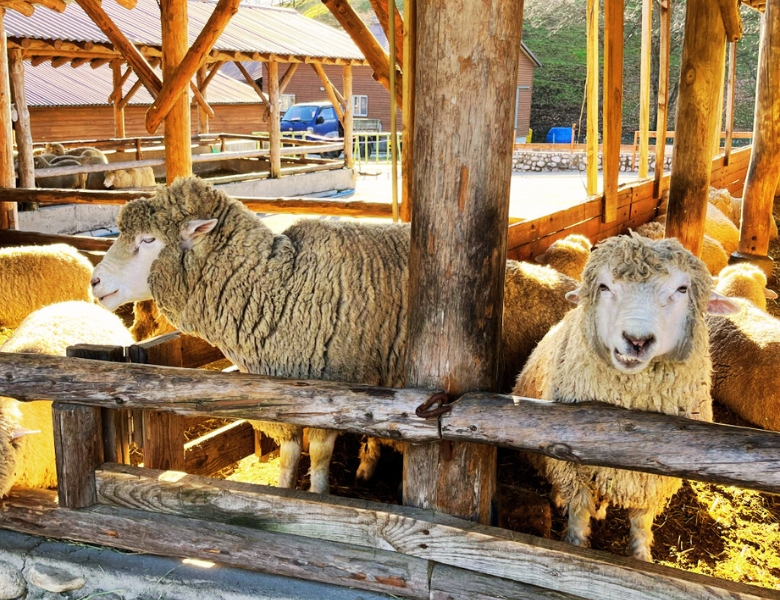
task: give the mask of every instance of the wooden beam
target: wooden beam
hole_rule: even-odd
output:
[[[624,0],[604,0],[604,49],[603,104],[603,141],[602,164],[604,192],[602,219],[603,223],[612,223],[617,217],[617,196],[620,167],[620,152],[622,132],[622,101],[624,29]]]
[[[102,58],[100,59],[94,59],[90,60],[90,67],[93,69],[97,69],[111,62],[111,60],[106,58]]]
[[[283,94],[287,86],[296,72],[299,63],[289,63],[288,67],[283,75],[279,81],[279,93]]]
[[[9,229],[5,230],[0,230],[0,247],[16,246],[23,245],[45,245],[59,243],[63,243],[71,245],[79,250],[90,251],[105,251],[112,246],[113,240],[88,236],[76,236],[52,234],[44,234],[33,232],[24,232]]]
[[[390,89],[390,133],[389,148],[391,152],[391,202],[393,209],[393,221],[397,223],[400,217],[399,212],[397,157],[398,159],[397,115],[397,109],[396,94],[397,84],[395,75],[397,70],[393,68],[389,71]],[[396,23],[395,18],[389,19],[388,30],[390,64],[394,67],[397,61],[397,56]],[[395,4],[395,0],[389,0],[393,13],[396,14]]]
[[[727,83],[725,129],[724,156],[724,165],[728,165],[730,160],[732,145],[734,122],[735,94],[736,86],[736,54],[737,46],[736,42],[730,42],[729,47],[728,78]]]
[[[193,93],[193,97],[199,108],[209,115],[210,117],[214,117],[215,115],[214,111],[208,103],[204,95],[200,91],[195,83],[191,81],[189,85]]]
[[[113,112],[115,131],[115,137],[124,138],[126,134],[125,123],[124,108],[127,103],[122,96],[124,80],[129,76],[131,70],[128,66],[123,76],[121,72],[122,65],[120,60],[116,60],[111,62],[112,73],[113,77],[113,91],[110,98],[113,106]],[[142,81],[139,78],[138,82]]]
[[[404,21],[398,9],[394,5],[394,11],[393,32],[395,40],[396,51],[396,63],[399,68],[403,69],[404,46]],[[391,37],[391,33],[388,6],[388,0],[370,0],[370,3],[385,34],[389,41]]]
[[[0,8],[11,9],[27,17],[31,17],[34,13],[34,8],[32,4],[23,0],[0,0]]]
[[[237,67],[244,77],[246,81],[254,90],[260,98],[262,103],[266,104],[268,107],[269,100],[263,91],[254,80],[245,68],[240,61],[234,61],[234,63]]]
[[[416,0],[406,0],[404,4],[404,53],[402,99],[402,188],[400,212],[400,221],[405,222],[411,222],[413,210],[412,187],[414,164],[414,120],[416,53]]]
[[[754,131],[752,151],[744,188],[739,254],[766,257],[769,245],[770,222],[772,217],[774,195],[780,180],[780,0],[768,0],[762,22],[754,118]]]
[[[52,58],[51,63],[52,68],[58,68],[67,64],[72,60],[72,57],[66,56],[60,56]]]
[[[211,67],[204,79],[201,88],[201,92],[205,95],[205,91],[211,81],[225,63],[224,61],[217,61],[211,65]]]
[[[649,131],[650,109],[650,76],[652,23],[652,0],[642,0],[642,24],[641,37],[640,76],[639,142],[639,162],[638,175],[640,179],[648,178],[649,169]]]
[[[189,99],[187,93],[181,93],[167,114],[164,127],[166,170],[166,180],[169,185],[180,177],[190,177],[192,172],[191,131]],[[162,62],[163,80],[167,81],[174,73],[186,54],[189,46],[188,31],[188,9],[187,0],[161,0],[162,49],[163,53]]]
[[[655,165],[653,197],[660,198],[662,192],[661,187],[665,163],[665,155],[668,121],[668,105],[670,66],[671,26],[670,0],[659,0],[659,57],[658,90],[656,124]]]
[[[123,111],[124,108],[126,108],[132,98],[143,85],[141,81],[137,80],[124,96],[121,99],[118,104],[119,109]],[[124,126],[121,135],[117,132],[117,137],[125,137]]]
[[[344,161],[347,168],[354,168],[353,145],[353,128],[354,122],[353,120],[354,108],[352,87],[353,81],[352,65],[344,65],[342,79],[345,99],[344,110],[344,120],[343,124],[344,130]]]
[[[35,67],[45,63],[46,62],[50,60],[50,57],[42,56],[36,56],[31,59],[31,66]]]
[[[8,51],[9,59],[10,81],[14,103],[17,114],[17,120],[14,125],[16,134],[19,186],[23,188],[35,188],[35,182],[33,156],[33,146],[29,111],[26,97],[24,73],[24,65],[22,57],[22,51],[18,49]]]
[[[278,178],[281,174],[281,139],[280,116],[281,97],[279,93],[278,70],[278,62],[272,61],[265,64],[267,69],[268,89],[269,93],[268,106],[270,111],[269,130],[269,165],[271,178]]]
[[[346,0],[323,0],[323,4],[328,8],[340,24],[349,35],[365,57],[374,72],[374,78],[389,91],[389,60],[387,55],[354,10]],[[402,105],[401,90],[403,89],[401,76],[398,72],[397,77],[398,87],[396,97],[398,105]]]
[[[685,39],[684,37],[676,120],[675,139],[669,195],[669,208],[666,221],[666,237],[677,237],[684,246],[698,256],[701,252],[712,162],[712,142],[720,120],[717,113],[718,96],[723,90],[719,86],[725,58],[725,30],[718,5],[710,0],[686,0]],[[707,35],[701,35],[701,31],[708,31]]]
[[[739,0],[719,0],[720,9],[726,35],[727,42],[735,42],[741,39],[743,31]]]
[[[338,98],[336,96],[335,86],[331,83],[321,64],[316,63],[312,63],[311,66],[317,74],[325,89],[327,95],[332,104],[337,115],[337,117],[342,126],[344,126],[344,112]]]
[[[255,452],[255,431],[251,424],[244,420],[239,420],[213,431],[184,445],[185,461],[184,472],[201,475],[209,476]]]
[[[587,183],[586,190],[589,197],[598,193],[599,147],[599,129],[598,125],[599,105],[598,93],[599,89],[599,76],[598,72],[599,60],[599,0],[588,0],[586,28],[587,60],[587,76],[586,87],[587,109],[587,132],[586,136],[587,150]]]
[[[717,102],[716,115],[717,121],[713,141],[713,147],[712,156],[718,156],[720,153],[720,148],[723,117],[724,99],[726,79],[726,72],[725,55],[728,47],[724,46],[723,51],[724,57],[720,64],[719,79],[717,89]]]
[[[83,58],[77,58],[73,59],[70,63],[71,68],[77,68],[85,64],[91,60],[89,58],[85,58],[81,57]]]
[[[60,13],[64,12],[66,7],[66,3],[62,0],[35,0],[35,3]]]
[[[171,109],[181,96],[186,94],[186,88],[200,68],[205,62],[214,45],[238,9],[240,0],[219,0],[204,27],[192,45],[181,60],[175,67],[164,79],[163,85],[153,104],[146,113],[146,128],[149,133],[154,133]]]
[[[204,110],[202,106],[198,105],[198,133],[209,133],[209,119],[210,115]],[[204,85],[207,75],[205,66],[201,66],[198,70],[196,76],[196,85],[201,91],[201,93],[205,99],[206,93],[206,86]]]
[[[162,87],[162,82],[142,54],[123,34],[101,6],[99,0],[76,0],[79,5],[111,42],[137,74],[154,98],[158,95]],[[165,41],[165,35],[162,40]]]
[[[0,8],[0,188],[15,188],[15,176],[13,162],[13,132],[11,108],[11,100],[8,55],[4,21],[6,9]],[[9,229],[18,229],[17,203],[2,199],[0,203],[0,230]]]

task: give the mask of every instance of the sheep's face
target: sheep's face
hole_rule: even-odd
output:
[[[166,244],[154,234],[141,232],[135,235],[121,234],[106,254],[103,260],[94,268],[92,282],[93,294],[104,308],[112,311],[125,303],[151,299],[152,296],[148,281],[153,262],[157,259]]]

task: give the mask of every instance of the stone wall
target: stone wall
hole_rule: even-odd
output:
[[[582,151],[571,152],[567,150],[555,151],[532,151],[518,150],[513,153],[513,171],[517,172],[542,171],[553,171],[572,170],[585,171],[587,162],[586,153]],[[620,172],[638,171],[639,158],[637,153],[635,162],[632,153],[621,153]],[[649,170],[654,172],[655,164],[655,153],[649,153]],[[671,154],[665,156],[664,165],[664,171],[671,170]],[[602,156],[599,152],[599,171],[602,166]],[[636,168],[631,169],[633,160]]]

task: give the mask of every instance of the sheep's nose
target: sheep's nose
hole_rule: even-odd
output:
[[[643,337],[633,336],[628,334],[624,331],[623,337],[631,346],[634,351],[638,353],[647,345],[648,346],[652,344],[655,340],[655,336],[653,334]]]
[[[92,287],[94,287],[100,283],[100,278],[98,277],[93,277],[90,282]]]

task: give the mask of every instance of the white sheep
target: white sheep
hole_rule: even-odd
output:
[[[734,223],[738,229],[741,225],[742,198],[732,197],[728,189],[717,189],[711,186],[709,192],[709,202],[722,212]],[[773,215],[770,220],[770,240],[778,238],[778,229]]]
[[[121,169],[105,172],[104,184],[105,188],[112,189],[123,189],[147,187],[151,187],[156,185],[154,173],[151,167],[138,167],[127,169]]]
[[[778,297],[777,293],[767,287],[767,278],[765,273],[757,266],[748,262],[742,262],[723,268],[715,279],[716,291],[724,296],[744,298],[752,302],[759,308],[766,311],[767,299],[774,299]]]
[[[154,298],[164,315],[181,331],[198,335],[217,347],[243,371],[281,377],[336,380],[387,386],[402,386],[404,379],[408,269],[410,230],[408,225],[301,220],[277,236],[240,203],[196,178],[179,180],[169,188],[159,187],[153,198],[133,201],[123,207],[118,221],[120,235],[94,272],[94,292],[104,306],[112,310],[126,302]],[[301,428],[278,424],[256,424],[280,444],[281,486],[294,486],[301,441]],[[328,467],[336,433],[317,429],[310,431],[311,491],[322,492],[328,490]],[[534,316],[526,300],[512,304],[515,315],[505,312],[505,323],[515,323],[521,331],[554,311]],[[527,265],[545,275],[547,288],[568,278],[545,266]],[[505,343],[506,362],[520,360],[512,357],[533,347]],[[524,270],[508,264],[509,282]],[[534,344],[563,313],[539,329]],[[364,465],[360,473],[371,473],[371,466]],[[376,453],[367,452],[366,461]]]
[[[739,240],[740,235],[737,227],[728,216],[727,216],[712,204],[708,202],[704,226],[704,233],[720,243],[728,255],[732,254],[738,250]],[[668,192],[667,197],[661,202],[658,208],[658,216],[654,220],[659,222],[665,224],[666,220],[666,214],[668,210]]]
[[[146,300],[135,302],[133,308],[133,322],[130,328],[130,332],[136,341],[141,341],[171,332],[176,331],[176,329],[165,317],[161,312],[154,300]]]
[[[701,252],[701,257],[711,275],[717,275],[722,269],[728,265],[729,257],[721,243],[708,235],[704,235]],[[665,224],[656,221],[652,221],[635,228],[638,234],[653,240],[663,239],[665,235]]]
[[[536,262],[548,265],[560,272],[579,281],[590,254],[592,243],[586,236],[579,234],[571,234],[553,242],[544,253],[535,257]]]
[[[63,243],[45,246],[29,246],[0,248],[0,326],[14,328],[28,315],[38,309],[49,304],[70,300],[92,301],[90,284],[92,264],[74,248]]]
[[[673,239],[653,241],[634,233],[602,241],[594,250],[583,274],[582,287],[567,296],[579,305],[544,337],[519,376],[513,394],[567,403],[597,401],[623,407],[711,421],[710,374],[711,367],[704,313],[708,311],[725,313],[737,309],[732,301],[713,292],[713,283],[702,262]],[[630,510],[630,554],[639,559],[651,561],[652,522],[681,484],[680,479],[611,468],[580,465],[533,454],[533,464],[552,484],[555,503],[568,510],[568,527],[564,540],[580,546],[588,545],[591,517],[603,518],[608,502]]]
[[[5,495],[13,484],[25,487],[47,488],[56,486],[56,476],[51,401],[20,402],[7,398],[0,398],[0,496]],[[0,347],[0,352],[35,353],[65,356],[67,347],[77,344],[99,344],[128,346],[134,343],[131,335],[117,316],[93,303],[81,301],[70,301],[53,304],[37,310],[25,318],[13,334]],[[40,431],[34,435],[18,436],[18,432],[27,432]],[[17,432],[17,437],[10,439],[9,432]]]

